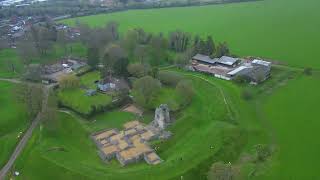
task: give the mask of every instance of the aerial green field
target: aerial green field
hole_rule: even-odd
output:
[[[16,86],[10,83],[4,82],[0,82],[0,112],[1,115],[0,120],[0,146],[1,144],[0,153],[0,168],[4,165],[15,147],[15,146],[19,139],[20,133],[25,131],[29,123],[29,119],[24,106],[20,103],[17,102],[12,92]]]
[[[5,50],[0,50],[0,77],[5,78],[15,78],[20,76],[23,71],[24,66],[22,61],[21,58],[16,51],[16,49],[3,49]],[[53,50],[46,55],[39,56],[34,58],[31,63],[38,63],[43,64],[58,60],[65,56],[64,49],[58,46],[55,46]],[[72,43],[69,48],[71,48],[73,52],[70,52],[70,55],[78,57],[85,57],[86,55],[86,49],[82,44],[78,43]]]
[[[320,97],[319,93],[320,89],[320,84],[314,82],[319,82],[319,76],[317,77],[300,77],[292,81],[289,81],[286,86],[276,91],[273,96],[267,98],[264,107],[266,117],[272,127],[275,134],[276,142],[280,144],[277,155],[272,159],[274,160],[273,165],[274,165],[266,175],[266,179],[317,179],[318,175],[314,162],[320,161],[318,154],[320,148],[320,144],[314,139],[319,136],[320,121],[318,121],[319,117],[319,112],[318,108]]]
[[[245,144],[246,138],[242,134],[240,129],[232,123],[230,119],[232,115],[228,113],[227,107],[224,103],[221,93],[217,87],[197,77],[190,76],[195,87],[199,88],[192,102],[184,111],[170,128],[175,135],[167,141],[155,143],[159,147],[158,154],[164,159],[163,163],[157,166],[150,166],[145,163],[141,163],[124,168],[117,162],[113,161],[109,164],[104,164],[98,157],[95,146],[91,141],[89,137],[90,132],[95,126],[87,125],[67,114],[60,113],[58,120],[59,125],[54,132],[50,131],[44,126],[34,134],[33,139],[15,165],[15,169],[23,174],[18,178],[37,179],[43,179],[49,177],[57,177],[87,179],[126,179],[130,178],[141,179],[162,179],[179,178],[182,174],[187,179],[191,179],[200,175],[204,179],[208,167],[214,160],[228,158],[230,153],[236,156],[243,148],[240,144]],[[109,119],[109,123],[100,123],[99,127],[106,125],[106,128],[119,127],[118,124],[112,121],[129,118],[121,113],[112,113],[113,119],[109,116],[96,117],[97,123],[102,119]],[[249,121],[248,116],[255,117],[255,115],[250,115],[250,108],[245,108],[240,112],[236,112],[237,119]],[[228,97],[231,101],[235,100],[236,105],[244,103],[237,95]],[[225,87],[231,91],[238,91],[237,87],[231,84],[229,84]],[[229,144],[233,144],[240,149],[234,149],[234,147],[224,146],[225,143]],[[226,82],[214,79],[212,81],[223,84]],[[229,137],[235,137],[238,141],[231,141]],[[35,174],[35,169],[41,169],[41,172]],[[261,129],[258,124],[255,129]],[[58,146],[61,150],[55,150]],[[201,105],[206,103],[206,107]]]
[[[115,21],[119,23],[121,31],[125,31],[131,28],[140,27],[144,28],[148,32],[162,32],[166,33],[178,29],[196,34],[199,34],[204,36],[210,34],[218,41],[227,41],[229,44],[233,53],[243,56],[258,56],[283,61],[295,66],[303,67],[308,66],[320,69],[320,61],[315,60],[314,52],[316,52],[319,47],[318,43],[320,39],[318,32],[320,25],[319,19],[320,15],[318,8],[320,5],[320,1],[314,0],[265,0],[256,2],[227,4],[198,7],[170,8],[143,10],[132,10],[124,12],[83,17],[77,18],[80,22],[87,23],[92,26],[103,26],[109,21]],[[75,19],[67,19],[62,22],[74,25]]]
[[[86,95],[86,91],[81,89],[70,89],[66,90],[63,90],[58,92],[58,96],[59,100],[63,105],[83,114],[88,115],[92,112],[92,106],[104,106],[110,104],[112,100],[112,97],[108,95],[99,93],[96,95],[92,96],[88,96]]]

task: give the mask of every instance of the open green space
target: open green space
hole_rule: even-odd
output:
[[[275,135],[276,141],[279,145],[277,150],[277,154],[273,157],[272,167],[265,175],[264,179],[318,179],[317,167],[313,164],[320,160],[317,154],[320,149],[320,145],[315,138],[319,136],[318,128],[320,128],[318,104],[319,104],[320,96],[318,92],[320,91],[320,84],[314,82],[319,82],[320,78],[318,77],[306,77],[304,76],[288,82],[288,84],[274,93],[271,97],[266,98],[266,102],[263,106],[267,119],[273,129],[271,129]]]
[[[86,88],[95,89],[97,88],[97,84],[96,86],[95,81],[100,80],[100,72],[98,71],[95,71],[87,73],[84,75],[80,76],[80,81],[81,85],[85,86]]]
[[[109,21],[115,21],[119,23],[122,32],[135,27],[142,27],[148,32],[162,32],[166,33],[178,29],[196,34],[199,34],[204,36],[210,34],[218,41],[227,41],[233,53],[242,56],[257,56],[269,58],[286,62],[291,65],[303,67],[306,66],[320,68],[320,63],[314,55],[319,47],[320,36],[318,35],[318,31],[320,24],[318,20],[320,16],[318,9],[320,5],[320,1],[314,0],[265,0],[255,2],[226,4],[197,7],[169,8],[142,10],[131,10],[123,12],[82,17],[74,19],[63,20],[62,22],[74,25],[76,19],[92,26],[103,26]]]
[[[17,162],[15,168],[21,172],[20,178],[42,179],[46,177],[66,177],[82,179],[151,179],[164,179],[177,178],[184,174],[187,179],[196,177],[200,174],[205,178],[206,171],[212,162],[217,160],[215,155],[219,154],[220,159],[228,158],[228,153],[232,152],[237,155],[243,149],[239,145],[246,141],[239,128],[231,123],[231,115],[229,114],[220,91],[217,87],[197,77],[189,76],[193,83],[194,87],[198,87],[193,101],[178,117],[174,123],[169,129],[174,133],[173,137],[166,141],[154,144],[159,147],[158,154],[164,159],[163,163],[157,166],[151,166],[144,163],[135,164],[124,168],[120,166],[118,162],[113,161],[109,164],[102,163],[97,154],[96,148],[89,137],[90,131],[105,126],[112,127],[119,127],[120,123],[112,123],[118,119],[124,122],[129,117],[121,112],[115,112],[95,117],[93,119],[97,125],[84,124],[67,114],[59,113],[58,123],[59,125],[52,133],[44,126],[34,134],[34,140],[30,142],[27,148]],[[244,108],[243,111],[236,113],[240,120],[248,120],[247,115],[252,116],[246,111],[250,109]],[[235,100],[235,106],[244,102],[237,95],[228,97],[231,101]],[[231,84],[225,84],[228,91],[233,91],[238,92],[237,87]],[[235,143],[237,148],[225,146],[225,143]],[[223,85],[225,82],[220,80],[212,79],[213,82]],[[49,150],[55,147],[62,147],[64,151]],[[237,141],[228,140],[230,136],[237,136]],[[36,169],[41,169],[41,173],[36,174],[32,173]],[[111,122],[102,122],[106,119],[110,119]]]
[[[18,137],[25,131],[29,123],[29,119],[24,106],[15,99],[13,91],[16,85],[9,83],[0,81],[0,111],[1,116],[0,119],[0,168],[6,163],[15,147],[15,146],[19,139]]]
[[[106,94],[98,93],[96,95],[92,96],[87,96],[86,94],[86,90],[78,88],[74,89],[69,89],[60,91],[56,94],[58,94],[59,101],[63,104],[62,105],[70,108],[82,114],[88,115],[93,111],[93,107],[105,106],[111,103],[112,101],[112,97]]]
[[[18,55],[17,50],[18,49],[3,49],[5,50],[0,50],[0,77],[5,78],[14,78],[19,77],[23,71],[24,67],[23,63],[20,56]],[[65,50],[57,45],[55,45],[52,51],[48,52],[48,54],[39,56],[34,58],[31,63],[38,63],[43,64],[53,62],[58,60],[65,56]],[[70,51],[68,55],[69,55],[82,58],[86,56],[86,48],[80,43],[73,43],[68,47]]]

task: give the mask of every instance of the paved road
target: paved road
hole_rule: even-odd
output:
[[[33,130],[38,126],[41,120],[41,111],[34,120],[16,147],[13,153],[8,161],[5,166],[1,169],[0,174],[0,180],[3,180],[6,176],[8,172],[9,172],[15,161],[26,145],[28,141],[32,135]],[[43,107],[46,107],[50,90],[55,85],[49,85],[51,86],[46,86],[43,88],[44,94],[44,98],[42,104]],[[0,77],[0,80],[5,81],[7,81],[15,83],[20,83],[22,82],[17,80],[11,79],[12,80],[5,79],[1,79]]]

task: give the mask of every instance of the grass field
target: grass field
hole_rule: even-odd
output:
[[[245,3],[238,3],[197,7],[175,8],[170,8],[143,10],[132,10],[124,12],[83,17],[77,19],[93,26],[103,26],[109,21],[115,21],[119,22],[121,31],[123,32],[130,28],[141,27],[147,31],[156,32],[169,32],[178,29],[203,35],[211,34],[217,41],[227,41],[229,44],[233,53],[243,56],[249,55],[270,58],[283,61],[295,66],[303,67],[308,66],[320,69],[320,61],[316,60],[315,53],[319,47],[320,36],[318,34],[318,30],[320,26],[318,19],[320,15],[318,8],[320,5],[320,1],[314,0],[266,0],[262,1]],[[67,19],[62,21],[69,24],[74,24],[76,19]]]
[[[112,99],[112,97],[108,95],[99,93],[96,94],[98,95],[91,96],[87,96],[86,94],[86,90],[84,90],[77,88],[79,89],[72,89],[60,91],[58,92],[58,96],[59,100],[64,106],[69,107],[74,110],[78,112],[83,114],[88,115],[92,112],[92,107],[94,106],[98,107],[99,106],[105,106],[111,103]]]
[[[117,121],[127,121],[130,117],[122,113],[115,112],[108,114],[95,117],[97,125],[84,124],[67,114],[60,113],[59,118],[59,126],[55,132],[47,132],[46,127],[42,127],[42,131],[37,131],[24,153],[19,159],[15,168],[21,172],[21,179],[43,179],[47,177],[56,178],[62,177],[66,178],[91,179],[126,179],[130,178],[141,179],[161,179],[180,178],[180,175],[185,174],[186,179],[197,177],[200,173],[203,178],[209,165],[216,160],[214,155],[218,153],[221,159],[228,158],[228,152],[238,153],[243,149],[229,149],[224,143],[223,139],[227,139],[232,134],[236,134],[237,140],[229,143],[241,144],[247,141],[242,136],[238,134],[239,129],[235,126],[229,123],[226,106],[225,106],[219,90],[211,84],[196,77],[190,77],[194,84],[194,86],[199,88],[193,101],[184,111],[170,128],[174,135],[170,140],[157,144],[160,148],[158,152],[161,158],[165,160],[160,166],[150,166],[144,163],[141,163],[124,168],[114,161],[109,164],[103,164],[98,157],[96,152],[95,147],[89,138],[89,133],[93,130],[106,126],[109,128],[116,127],[120,125]],[[250,121],[247,115],[251,116],[245,107],[241,113],[237,111],[237,117],[242,120]],[[56,151],[48,151],[54,147],[62,147],[66,150],[62,152]],[[238,91],[236,86],[230,84],[226,86],[231,91]],[[228,97],[233,100],[240,97],[236,95]],[[225,82],[213,79],[213,81],[224,84]],[[244,103],[240,98],[236,105]],[[41,169],[41,172],[35,174],[35,169]],[[206,107],[201,105],[206,103]],[[213,145],[214,149],[209,148]]]
[[[20,132],[24,132],[27,127],[29,123],[27,114],[24,106],[16,101],[14,96],[12,92],[15,87],[14,84],[4,82],[0,82],[0,111],[1,116],[0,119],[0,167],[2,167],[10,155],[19,139],[18,138]]]
[[[14,78],[19,77],[23,71],[23,66],[24,66],[21,60],[21,57],[17,54],[16,49],[6,49],[0,51],[0,77],[5,78]],[[61,58],[65,56],[64,51],[61,47],[55,46],[53,50],[46,55],[44,55],[37,57],[32,60],[32,63],[49,63],[53,61],[59,60]],[[78,43],[73,43],[75,44],[71,44],[72,50],[73,51],[69,54],[78,57],[85,57],[86,55],[86,49],[82,44]],[[12,70],[12,64],[14,65],[15,71]]]
[[[267,98],[263,108],[264,108],[266,116],[274,130],[277,143],[280,144],[277,155],[273,159],[273,165],[270,171],[266,175],[265,179],[318,179],[317,167],[313,165],[320,160],[319,156],[317,154],[320,149],[320,144],[316,139],[319,135],[320,122],[318,120],[320,114],[318,108],[320,97],[319,93],[320,89],[320,85],[314,82],[319,82],[320,78],[318,77],[299,77],[299,78],[289,82],[286,86],[276,91],[273,96]]]

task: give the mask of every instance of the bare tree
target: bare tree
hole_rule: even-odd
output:
[[[35,117],[38,113],[42,111],[42,103],[44,95],[43,94],[43,88],[41,85],[33,84],[29,84],[25,83],[23,84],[19,84],[17,88],[15,88],[17,99],[24,104],[30,117]]]

